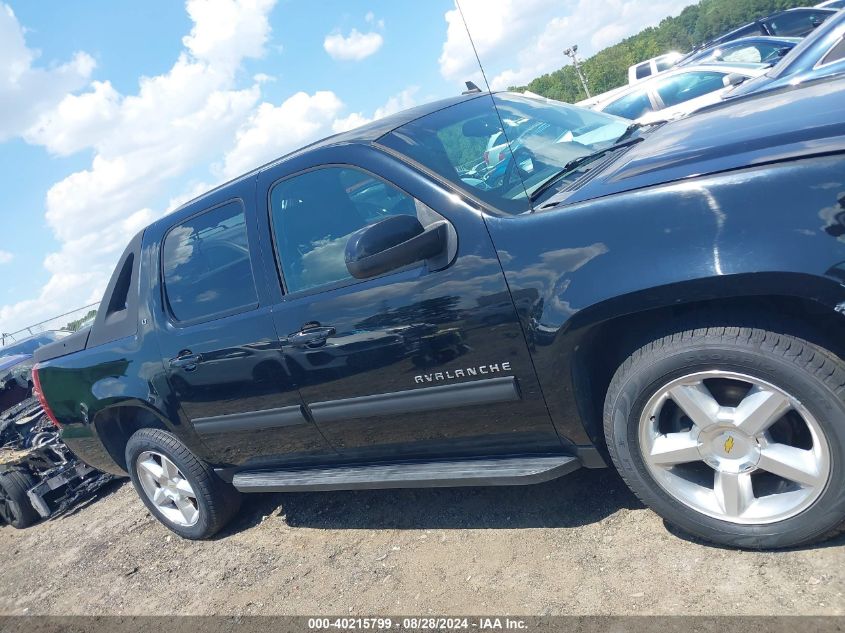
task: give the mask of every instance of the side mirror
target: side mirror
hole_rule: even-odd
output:
[[[443,254],[447,247],[448,233],[448,226],[446,221],[438,221],[425,228],[416,217],[401,215],[388,218],[359,230],[350,237],[347,243],[345,254],[347,270],[355,279],[368,279]]]
[[[725,87],[734,87],[738,86],[743,83],[749,78],[744,75],[739,73],[730,73],[723,78],[723,83]]]

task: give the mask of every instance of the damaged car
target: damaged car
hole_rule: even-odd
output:
[[[0,524],[8,524],[16,528],[26,528],[41,519],[59,515],[90,496],[112,478],[79,461],[59,437],[58,430],[44,413],[33,393],[32,367],[34,351],[44,345],[56,342],[67,336],[67,332],[57,331],[39,334],[0,349]]]

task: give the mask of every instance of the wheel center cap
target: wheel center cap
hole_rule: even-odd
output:
[[[720,472],[741,473],[755,470],[760,459],[760,446],[754,438],[733,426],[720,426],[702,432],[699,436],[699,452],[704,462]]]

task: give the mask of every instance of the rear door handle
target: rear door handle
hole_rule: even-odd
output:
[[[189,351],[186,351],[179,354],[177,357],[170,360],[169,364],[171,368],[180,368],[186,371],[193,371],[202,360],[202,356],[199,354],[193,354]]]
[[[294,334],[289,337],[289,341],[296,346],[313,346],[322,344],[330,337],[336,334],[336,329],[333,327],[310,327]]]

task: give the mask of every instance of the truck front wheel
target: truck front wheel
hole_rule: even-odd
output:
[[[827,538],[841,531],[845,515],[845,365],[833,352],[786,333],[755,328],[723,325],[676,331],[637,349],[619,368],[613,378],[605,401],[604,424],[609,451],[624,480],[643,502],[668,521],[707,541],[739,547],[776,548],[803,545]]]
[[[216,476],[210,467],[199,459],[178,439],[170,433],[157,429],[142,429],[132,436],[126,446],[126,458],[131,479],[136,491],[151,513],[170,530],[185,538],[196,540],[209,538],[220,530],[237,512],[240,506],[240,495],[233,487]]]

